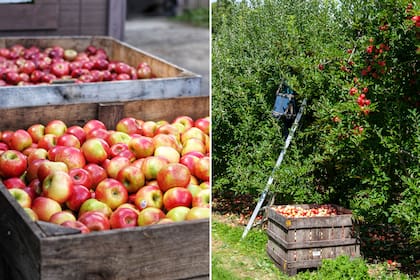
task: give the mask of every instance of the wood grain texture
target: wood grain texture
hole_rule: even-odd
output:
[[[117,116],[110,118],[103,110],[100,114],[100,106],[105,107],[106,103],[85,103],[81,104],[48,105],[33,107],[7,108],[0,108],[0,130],[8,130],[27,129],[31,124],[40,123],[45,125],[50,121],[56,119],[63,120],[68,126],[75,125],[83,125],[88,121],[92,119],[98,119],[109,125],[111,129],[115,128]],[[136,100],[123,102],[123,113],[118,115],[124,117],[133,117],[143,120],[163,120],[172,121],[176,117],[182,115],[187,115],[195,119],[209,115],[209,97],[183,97],[181,98],[173,98],[153,100]],[[116,102],[111,102],[110,105],[114,106]]]
[[[126,5],[127,5],[126,1],[114,0],[108,0],[108,36],[109,36],[122,40],[124,39],[125,22],[126,16]]]

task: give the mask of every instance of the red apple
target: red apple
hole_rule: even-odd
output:
[[[203,181],[209,181],[210,175],[210,159],[208,156],[204,156],[206,157],[201,158],[194,167],[194,172],[193,174],[198,178]]]
[[[27,186],[26,185],[24,181],[21,177],[12,177],[7,179],[6,179],[2,181],[3,185],[8,189],[17,188],[23,189]]]
[[[86,138],[86,134],[84,129],[81,126],[75,125],[67,128],[66,133],[66,134],[70,134],[76,136],[79,141],[80,144],[83,144]]]
[[[123,62],[117,62],[115,66],[115,72],[118,74],[131,74],[131,67],[127,64]]]
[[[10,194],[12,195],[21,207],[26,208],[30,208],[31,206],[31,198],[27,192],[22,189],[18,188],[10,188],[12,189],[8,189]]]
[[[161,146],[168,146],[173,148],[179,152],[181,151],[182,147],[179,142],[174,135],[168,134],[157,134],[152,138],[155,149]]]
[[[32,137],[26,130],[20,129],[14,132],[10,140],[10,148],[14,150],[22,151],[32,145]]]
[[[157,186],[152,185],[148,185],[141,188],[137,191],[134,201],[134,203],[139,210],[142,210],[148,207],[153,207],[161,209],[163,205],[163,194],[159,187]]]
[[[192,207],[210,207],[210,198],[211,194],[210,189],[202,189],[202,190],[192,197]]]
[[[86,139],[99,138],[105,140],[107,140],[110,134],[110,131],[105,129],[99,128],[91,131],[86,134]]]
[[[145,121],[142,126],[141,134],[148,137],[153,137],[157,128],[157,123],[153,121]]]
[[[78,211],[82,204],[87,200],[91,198],[92,198],[92,194],[89,190],[89,189],[82,185],[77,184],[73,184],[73,191],[71,195],[66,202],[66,206],[70,209],[74,211]]]
[[[143,173],[140,168],[137,167],[132,165],[128,165],[128,166],[123,167],[118,173],[116,178],[126,189],[128,193],[134,193],[136,192],[145,185],[145,177]]]
[[[45,126],[41,124],[32,124],[27,130],[27,131],[30,135],[33,143],[38,143],[38,141],[42,138],[43,134],[44,136]]]
[[[128,144],[131,138],[131,136],[124,132],[116,131],[111,131],[111,133],[110,131],[107,139],[106,139],[110,147],[111,146],[115,144],[120,143]]]
[[[42,148],[48,151],[49,150],[53,147],[56,146],[57,136],[53,134],[44,134],[38,141],[38,148]]]
[[[63,210],[62,209],[60,205],[57,201],[46,197],[41,196],[34,199],[31,209],[35,212],[40,220],[45,221],[49,221],[50,217],[54,214]]]
[[[42,182],[42,195],[49,198],[53,199],[60,203],[64,203],[69,199],[72,194],[73,190],[73,185],[72,180],[67,172],[61,171],[55,171],[47,176]]]
[[[124,186],[120,182],[116,180],[111,178],[107,178],[99,183],[96,188],[95,193],[95,198],[100,201],[107,204],[112,210],[116,209],[120,205],[128,201],[128,193]]]
[[[166,191],[163,196],[163,202],[164,208],[168,211],[175,207],[180,206],[184,206],[190,208],[192,204],[192,196],[190,192],[187,188],[179,187],[175,187]]]
[[[67,126],[63,121],[59,120],[52,120],[45,126],[45,130],[44,133],[47,134],[53,134],[57,136],[57,137],[64,134],[66,132],[67,128]]]
[[[156,179],[158,173],[162,168],[168,164],[168,162],[166,159],[158,157],[157,157],[152,156],[144,158],[144,160],[142,166],[142,171],[145,176],[146,180],[149,180]]]
[[[34,62],[30,60],[26,60],[24,64],[20,66],[19,70],[24,73],[28,75],[31,75],[36,68],[36,66]]]
[[[76,218],[74,214],[69,211],[63,210],[65,211],[62,211],[55,213],[50,217],[49,222],[52,223],[60,225],[65,222],[68,221],[76,221]]]
[[[184,155],[181,157],[179,162],[184,165],[189,169],[191,174],[195,173],[194,172],[194,167],[197,163],[199,159],[199,157],[191,153],[187,153],[189,154]],[[203,156],[202,154],[201,158]]]
[[[181,153],[182,156],[192,152],[198,152],[203,154],[207,153],[205,152],[207,151],[205,142],[201,141],[200,139],[194,138],[190,138],[183,142],[183,147]],[[204,139],[205,141],[205,136]]]
[[[74,185],[82,185],[89,189],[92,188],[93,183],[91,175],[91,173],[87,170],[83,168],[74,168],[69,170],[69,174],[71,178]]]
[[[172,124],[181,124],[183,129],[182,130],[181,132],[183,132],[189,129],[194,126],[194,121],[191,117],[187,116],[179,116],[173,120]]]
[[[84,169],[88,171],[92,180],[91,188],[92,186],[92,188],[96,187],[98,183],[107,178],[107,174],[105,169],[99,165],[94,163],[89,163],[84,166]]]
[[[43,160],[38,167],[37,172],[37,178],[42,182],[43,182],[45,178],[51,174],[56,171],[62,171],[66,173],[68,173],[68,168],[66,164],[62,162],[56,162],[48,160]]]
[[[184,146],[185,144],[185,143],[188,139],[195,138],[203,142],[205,141],[205,134],[203,131],[196,127],[192,127],[184,132],[181,136],[181,141]]]
[[[74,147],[79,149],[81,144],[80,143],[79,139],[74,135],[70,134],[64,134],[60,136],[57,139],[56,145],[63,146]]]
[[[39,219],[36,213],[30,208],[23,208],[24,210],[28,215],[32,221],[38,221]]]
[[[152,156],[154,152],[154,146],[152,138],[144,136],[135,136],[137,137],[132,137],[128,143],[128,147],[131,152],[139,159],[140,158],[145,158],[149,156]]]
[[[118,228],[128,228],[135,227],[137,226],[138,214],[135,210],[128,208],[117,208],[111,215],[110,220],[110,224],[111,228],[115,229]]]
[[[109,150],[109,146],[106,142],[106,141],[100,138],[92,138],[87,140],[82,144],[81,149],[88,163],[95,163],[99,164],[105,161],[108,157],[110,152]]]
[[[20,177],[25,171],[27,167],[27,157],[22,153],[18,151],[14,150],[7,150],[0,155],[0,176],[4,179],[6,179],[12,177]]]
[[[155,157],[160,157],[164,158],[170,163],[179,163],[181,157],[178,151],[172,147],[166,146],[160,146],[155,149],[154,154]]]
[[[76,168],[82,168],[85,166],[86,162],[84,155],[80,149],[73,147],[68,147],[62,146],[64,147],[63,149],[59,149],[56,154],[54,159],[55,161],[64,162],[67,166],[69,170]]]
[[[49,159],[51,161],[55,161],[55,158],[57,154],[60,150],[62,150],[66,148],[65,146],[55,146],[51,148],[50,148],[47,153],[47,159]]]
[[[191,173],[187,167],[179,163],[171,163],[166,165],[161,168],[157,175],[157,181],[160,188],[163,192],[167,191],[171,188],[178,187],[187,188],[191,178]]]
[[[101,212],[93,211],[89,211],[79,216],[78,221],[84,224],[90,231],[90,232],[97,231],[109,230],[110,229],[110,225],[109,220],[107,216]]]
[[[144,67],[138,67],[136,70],[136,74],[138,79],[148,79],[152,78],[152,70],[150,66],[146,65],[142,66]]]
[[[90,131],[100,128],[106,130],[107,129],[104,123],[98,120],[89,120],[83,127],[84,130],[87,135]]]
[[[204,117],[206,118],[200,118],[196,120],[195,119],[194,126],[198,128],[206,134],[209,135],[210,131],[210,118],[208,117]]]
[[[143,226],[150,225],[158,223],[161,219],[165,218],[165,213],[160,209],[152,207],[150,207],[143,209],[138,215],[138,224],[139,226]]]
[[[43,71],[39,70],[35,70],[31,73],[30,77],[30,81],[34,83],[39,83],[43,81],[43,77],[45,74]]]
[[[61,226],[72,228],[80,230],[81,233],[86,234],[84,233],[89,233],[90,231],[84,224],[79,221],[66,221],[62,223]]]
[[[141,133],[141,122],[140,122],[136,119],[132,117],[126,117],[122,119],[118,121],[118,122],[116,125],[116,130],[122,132],[126,133],[130,135],[133,134],[137,134]]]

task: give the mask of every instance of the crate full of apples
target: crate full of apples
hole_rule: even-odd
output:
[[[190,115],[179,114],[175,117],[165,110],[155,111],[155,107],[195,104],[195,107],[183,107],[186,112],[203,108],[209,102],[204,97],[182,99],[124,102],[124,115],[133,112],[132,116],[123,116],[112,127],[105,124],[106,118],[111,118],[115,108],[103,114],[105,118],[86,118],[104,109],[85,110],[77,105],[63,105],[55,108],[57,118],[44,122],[22,121],[22,128],[7,128],[7,120],[0,120],[0,212],[0,276],[4,270],[7,279],[84,279],[88,278],[129,279],[135,277],[145,279],[183,279],[187,278],[208,279],[209,271],[210,163],[209,120],[208,111],[202,110]],[[29,113],[38,110],[48,111],[47,106],[40,108],[25,108]],[[71,114],[75,107],[80,108],[73,121]],[[141,114],[155,118],[139,118]],[[183,110],[177,107],[171,113]]]
[[[9,108],[50,104],[59,104],[93,102],[109,102],[119,100],[132,100],[137,98],[150,99],[200,95],[200,87],[201,77],[191,72],[115,39],[108,37],[50,37],[16,38],[0,38],[0,107]]]

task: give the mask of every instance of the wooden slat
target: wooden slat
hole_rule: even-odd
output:
[[[81,1],[80,18],[80,35],[88,35],[103,34],[107,34],[108,14],[108,5],[107,1],[101,0],[90,0],[88,1]]]
[[[42,240],[42,251],[41,276],[43,280],[56,279],[68,280],[81,279],[184,279],[207,276],[209,272],[209,223],[207,219],[161,225],[125,230],[114,230],[82,235],[75,235],[70,238],[63,236],[46,238]]]
[[[0,30],[35,30],[54,29],[58,28],[59,10],[58,2],[54,0],[38,0],[30,4],[3,4],[0,8]]]
[[[125,22],[126,16],[126,1],[114,0],[108,0],[108,36],[109,36],[122,40],[124,39]]]

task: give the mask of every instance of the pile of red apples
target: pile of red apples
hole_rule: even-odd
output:
[[[329,204],[323,204],[325,205],[320,205],[316,207],[304,208],[300,206],[290,205],[285,205],[277,206],[273,207],[274,210],[281,215],[282,215],[288,218],[312,217],[321,217],[336,216],[337,214],[337,209],[333,206]]]
[[[194,120],[188,116],[179,116],[171,122],[165,121],[145,121],[130,117],[126,117],[120,120],[114,129],[109,129],[100,120],[90,120],[82,126],[74,125],[69,127],[62,120],[53,120],[46,124],[34,124],[26,129],[0,131],[0,178],[3,184],[20,205],[33,220],[40,220],[78,229],[83,233],[119,228],[123,228],[207,218],[210,216],[210,187],[209,183],[210,165],[209,151],[210,147],[210,117],[204,117]]]
[[[140,62],[137,66],[132,66],[120,61],[111,60],[105,50],[91,45],[87,47],[84,51],[79,52],[73,49],[65,49],[60,46],[55,46],[43,49],[35,46],[27,48],[21,45],[17,44],[7,48],[0,48],[0,86],[50,84],[58,80],[64,80],[81,83],[143,79],[154,78],[150,65],[145,62]]]

